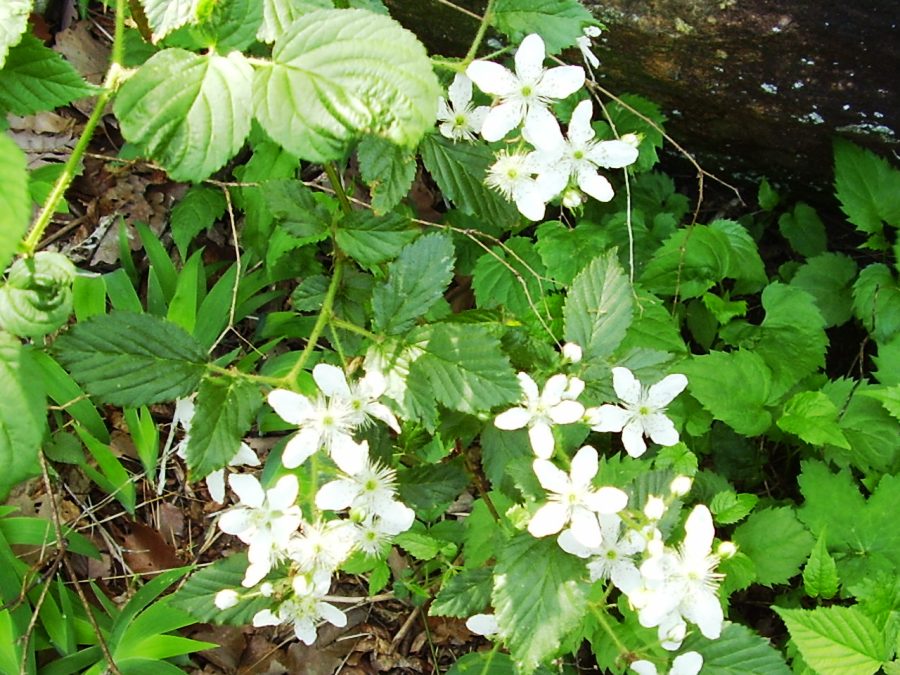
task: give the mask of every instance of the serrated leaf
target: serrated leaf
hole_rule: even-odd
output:
[[[794,207],[793,211],[782,214],[779,218],[778,223],[781,234],[787,239],[794,251],[808,258],[823,254],[827,248],[827,236],[825,226],[815,210],[804,202],[798,202]]]
[[[353,211],[345,216],[338,227],[335,238],[338,245],[345,253],[365,267],[371,267],[395,258],[407,244],[411,243],[420,233],[417,229],[412,228],[409,218],[396,213],[379,216],[367,211]]]
[[[566,340],[581,345],[586,358],[601,358],[609,356],[619,345],[632,321],[633,307],[632,290],[625,273],[618,261],[616,251],[612,250],[597,258],[578,274],[569,290],[564,311]]]
[[[141,0],[145,15],[153,33],[153,43],[158,42],[174,30],[196,20],[197,10],[200,0]]]
[[[552,278],[568,286],[577,274],[594,258],[596,251],[608,249],[609,234],[605,229],[589,221],[583,221],[574,228],[570,229],[558,221],[547,221],[538,226],[536,232],[537,240],[534,246]]]
[[[850,319],[852,302],[851,288],[857,273],[857,265],[850,257],[839,253],[824,253],[811,258],[797,270],[790,282],[791,285],[802,289],[814,297],[818,308],[824,318],[826,327],[840,326]]]
[[[538,256],[530,239],[523,237],[512,237],[504,242],[502,247],[496,245],[478,259],[473,273],[472,284],[478,308],[504,307],[522,317],[536,310],[540,314],[546,316],[547,310],[543,304],[544,296],[554,286],[543,277],[545,271],[542,261]]]
[[[433,133],[424,139],[420,147],[423,163],[445,197],[464,213],[474,215],[497,226],[508,228],[519,222],[520,217],[515,206],[504,199],[497,193],[488,189],[483,182],[488,168],[494,161],[494,154],[485,144],[457,143]]]
[[[452,277],[454,258],[454,248],[450,238],[440,233],[433,233],[421,237],[403,249],[398,257],[388,266],[388,280],[374,288],[373,295],[373,328],[386,334],[396,334],[404,332],[413,326],[416,319],[426,313],[442,296]]]
[[[134,407],[184,397],[196,391],[206,367],[206,352],[197,341],[177,325],[152,315],[123,312],[113,312],[105,315],[98,315],[76,325],[56,340],[54,347],[59,360],[88,393],[107,403]]]
[[[376,214],[383,214],[394,208],[409,192],[416,174],[415,154],[408,151],[384,139],[368,135],[360,143],[357,149],[360,173],[370,190],[372,206]]]
[[[493,603],[500,631],[517,665],[527,673],[532,671],[560,648],[561,639],[580,622],[586,610],[587,600],[583,583],[584,569],[583,561],[562,551],[553,537],[537,539],[524,532],[514,537],[499,551],[494,580]]]
[[[4,186],[0,194],[0,270],[5,270],[15,254],[19,243],[27,229],[31,214],[31,200],[29,194],[25,155],[9,137],[4,134],[0,136],[0,185]]]
[[[686,639],[680,651],[698,651],[703,657],[703,665],[702,672],[706,675],[790,675],[791,671],[786,664],[781,654],[765,639],[746,626],[727,621],[719,638],[715,640],[708,640],[694,630]]]
[[[732,252],[727,272],[727,276],[736,280],[735,293],[748,293],[758,291],[766,284],[768,277],[756,243],[744,226],[734,220],[718,219],[709,224],[710,229],[724,234],[728,239]]]
[[[14,335],[35,338],[50,334],[67,321],[72,311],[73,300],[72,285],[76,271],[74,266],[67,257],[59,253],[39,250],[32,258],[18,258],[10,268],[5,284],[0,285],[0,328]]]
[[[17,45],[9,49],[5,65],[0,72],[0,108],[22,116],[63,106],[73,101],[96,93],[97,89],[83,80],[73,67],[56,52],[44,46],[42,42],[29,33],[25,33]]]
[[[441,464],[420,466],[400,472],[398,476],[398,492],[402,501],[413,509],[422,520],[429,521],[438,518],[451,503],[455,500],[468,484],[468,477],[461,465],[460,461]]]
[[[263,4],[256,0],[230,0],[226,2],[215,2],[208,17],[198,26],[197,31],[208,38],[210,45],[214,46],[218,54],[225,55],[234,50],[241,51],[253,43],[263,20]]]
[[[813,610],[787,609],[775,606],[775,610],[785,623],[792,639],[799,649],[804,661],[820,675],[870,675],[878,671],[887,655],[884,637],[870,619],[858,609],[853,607],[821,607]]]
[[[263,42],[270,43],[283,34],[287,28],[297,19],[304,14],[320,9],[330,9],[334,7],[332,0],[262,0],[263,12],[263,20],[257,34],[258,39]]]
[[[18,340],[0,330],[0,391],[4,392],[0,400],[0,464],[4,468],[0,475],[0,500],[5,500],[11,488],[27,478],[39,474],[38,456],[46,427],[46,396],[44,392],[42,373]]]
[[[297,179],[276,179],[266,181],[261,184],[266,205],[271,213],[282,222],[278,224],[293,236],[303,239],[317,240],[328,233],[331,223],[331,216],[327,208],[317,201],[312,191]]]
[[[840,426],[852,449],[849,458],[851,463],[867,473],[874,472],[896,474],[900,469],[900,427],[885,408],[870,396],[866,395],[870,385],[862,382],[852,394],[848,403],[843,406]]]
[[[513,42],[520,42],[527,34],[536,33],[541,36],[549,54],[555,54],[562,50],[575,44],[576,38],[581,37],[583,26],[594,23],[593,15],[577,0],[498,0],[493,7],[492,23],[499,30],[509,36]]]
[[[715,522],[719,524],[733,524],[745,518],[753,509],[758,501],[758,497],[752,494],[744,493],[738,494],[732,491],[725,491],[715,495],[711,501],[709,507],[715,518]]]
[[[493,570],[489,568],[463,570],[450,579],[439,591],[429,610],[429,614],[435,616],[447,616],[461,618],[469,617],[483,610],[489,604],[491,597],[493,574]]]
[[[743,553],[753,560],[756,568],[757,582],[767,586],[784,583],[800,572],[800,567],[807,558],[815,540],[797,518],[793,509],[788,507],[780,507],[755,512],[742,524],[736,528],[732,539]]]
[[[839,584],[839,580],[835,562],[828,552],[824,531],[818,539],[803,570],[803,580],[806,593],[811,597],[820,597],[826,599],[832,598],[837,592]]]
[[[887,161],[871,152],[845,140],[837,139],[834,145],[835,169],[835,193],[848,220],[860,230],[872,236],[878,248],[882,248],[881,235],[884,223],[900,228],[900,171],[891,166]]]
[[[793,396],[785,405],[781,416],[777,421],[778,427],[797,436],[806,442],[816,446],[831,445],[850,450],[850,445],[838,422],[839,410],[825,393],[818,391],[803,391]]]
[[[252,618],[256,612],[271,606],[271,599],[255,593],[250,599],[243,599],[236,605],[222,611],[214,605],[215,594],[224,589],[240,589],[248,564],[246,553],[239,553],[218,561],[193,573],[186,583],[170,599],[172,605],[189,613],[199,621],[213,621],[217,623],[235,625],[246,625],[252,622]]]
[[[253,89],[256,117],[271,137],[300,158],[320,162],[342,158],[352,140],[367,134],[383,137],[400,146],[412,148],[434,124],[440,88],[425,49],[415,36],[390,18],[362,10],[326,10],[306,14],[290,25],[285,33],[276,39],[272,53],[272,65],[256,68]]]
[[[173,239],[183,260],[187,258],[188,247],[195,236],[204,230],[212,226],[214,222],[224,215],[226,207],[226,201],[222,190],[202,185],[195,185],[190,187],[183,197],[172,209],[170,219]]]
[[[396,535],[393,539],[393,543],[400,547],[418,560],[431,560],[436,558],[441,548],[441,542],[423,533],[406,531]]]
[[[732,265],[732,246],[726,233],[701,225],[680,229],[670,236],[655,253],[644,269],[640,280],[643,287],[659,295],[669,296],[676,295],[683,298],[698,297],[728,276]]]
[[[237,453],[243,438],[252,425],[262,400],[258,385],[239,378],[217,378],[207,377],[201,383],[196,400],[196,412],[193,420],[185,453],[185,459],[192,474],[191,478],[196,481],[227,465]]]
[[[250,106],[252,67],[240,52],[232,52],[227,57],[215,54],[199,55],[180,49],[166,49],[154,55],[123,84],[116,97],[114,108],[126,139],[135,144],[164,167],[173,179],[181,181],[200,181],[219,169],[241,148],[250,129],[251,115]],[[180,86],[173,88],[172,81],[177,81]]]
[[[869,389],[865,389],[859,392],[860,395],[875,399],[880,401],[889,414],[900,422],[900,385],[895,385],[889,388]]]
[[[879,343],[888,341],[900,332],[900,289],[890,269],[885,264],[878,263],[869,265],[862,270],[853,286],[853,313]]]
[[[33,5],[32,0],[8,0],[0,5],[0,70],[4,67],[9,49],[18,43],[27,26],[27,21]]]

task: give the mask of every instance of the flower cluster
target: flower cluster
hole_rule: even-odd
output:
[[[520,212],[531,220],[543,219],[547,202],[560,196],[564,206],[573,207],[580,205],[588,195],[599,201],[610,201],[614,194],[612,186],[598,170],[623,168],[635,162],[639,153],[634,144],[620,140],[596,141],[592,125],[593,105],[590,100],[581,101],[574,109],[565,138],[549,105],[554,101],[564,99],[581,89],[585,81],[584,69],[579,66],[562,66],[544,69],[545,47],[540,35],[531,34],[524,39],[515,55],[515,73],[494,62],[475,60],[467,68],[465,74],[458,74],[448,89],[449,102],[441,98],[439,106],[440,133],[453,140],[473,141],[478,133],[488,142],[501,141],[514,129],[521,128],[522,137],[532,149],[525,149],[522,142],[517,150],[500,150],[484,181],[515,204]],[[599,35],[599,29],[589,26],[577,44],[592,67],[599,65],[590,49],[590,38]],[[483,92],[496,98],[493,107],[472,107],[472,82]]]
[[[231,474],[229,484],[240,502],[220,515],[219,528],[248,545],[248,565],[241,585],[248,590],[224,589],[216,595],[216,605],[223,610],[249,597],[271,596],[271,606],[256,613],[252,622],[256,626],[292,623],[297,638],[310,645],[316,638],[316,625],[321,619],[340,627],[347,623],[343,612],[325,600],[335,571],[354,550],[380,556],[390,537],[411,528],[416,514],[396,498],[395,472],[371,459],[367,442],[358,443],[353,437],[355,431],[377,419],[399,432],[399,424],[391,411],[378,400],[386,387],[383,376],[373,370],[352,386],[342,371],[334,366],[319,363],[312,372],[319,391],[315,398],[282,389],[271,391],[267,399],[277,414],[299,429],[288,441],[281,458],[284,468],[295,468],[321,449],[330,455],[338,470],[335,479],[321,486],[315,494],[316,509],[344,513],[348,516],[325,521],[317,511],[313,520],[306,520],[298,503],[299,483],[297,476],[288,472],[266,491],[254,475]],[[265,580],[276,567],[287,564],[287,576],[271,581]]]

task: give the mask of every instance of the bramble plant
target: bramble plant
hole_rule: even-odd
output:
[[[658,107],[637,95],[613,96],[593,78],[602,63],[590,46],[602,28],[577,0],[489,0],[468,53],[461,59],[431,57],[415,35],[391,19],[381,0],[167,0],[115,1],[111,64],[102,86],[90,85],[27,30],[31,1],[17,0],[0,9],[0,108],[22,116],[97,96],[83,133],[29,229],[32,204],[25,157],[8,136],[0,137],[0,265],[8,271],[0,290],[0,497],[38,475],[52,501],[56,462],[74,463],[133,516],[139,479],[163,483],[174,454],[220,505],[215,527],[239,540],[245,551],[201,567],[164,572],[119,607],[94,588],[101,610],[89,604],[66,554],[99,555],[79,524],[12,516],[13,507],[0,507],[0,555],[11,572],[0,579],[0,672],[181,672],[188,655],[213,645],[172,633],[194,622],[283,627],[311,645],[321,624],[347,625],[345,607],[368,599],[335,595],[339,579],[361,574],[372,597],[385,589],[436,616],[459,619],[492,644],[451,664],[448,673],[571,673],[573,657],[590,652],[600,670],[618,673],[897,673],[900,537],[893,522],[900,464],[900,288],[897,281],[900,172],[876,156],[841,139],[835,143],[835,188],[841,210],[862,236],[864,257],[830,250],[824,224],[810,206],[778,207],[782,197],[763,180],[756,215],[701,223],[669,177],[656,171],[665,120]],[[109,104],[125,142],[120,158],[152,162],[174,181],[192,183],[170,215],[172,255],[148,227],[136,228],[150,264],[141,276],[123,243],[122,268],[97,276],[39,245]],[[140,465],[116,458],[99,404],[121,407]],[[205,263],[198,237],[221,220],[233,239],[231,266]],[[850,326],[861,335],[860,357],[849,372],[828,345],[837,326]],[[444,201],[429,217],[407,197],[415,180],[433,181]],[[757,242],[777,229],[792,251],[780,267],[762,259]],[[16,558],[12,544],[41,545],[47,553],[37,567]],[[65,569],[73,583],[40,584],[43,565]],[[167,443],[156,429],[162,403],[175,404]],[[482,47],[491,28],[505,41],[490,55]],[[261,453],[244,441],[263,435],[277,440]],[[387,564],[392,548],[407,556],[406,570]],[[563,50],[582,56],[584,66],[561,62]]]

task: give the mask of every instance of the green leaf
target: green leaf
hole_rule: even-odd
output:
[[[395,536],[393,542],[418,560],[431,560],[437,557],[441,549],[441,542],[427,535],[420,532],[405,531]]]
[[[819,607],[811,611],[773,607],[785,623],[793,641],[798,647],[805,662],[820,675],[870,675],[877,672],[888,655],[883,636],[869,618],[855,607]]]
[[[588,221],[581,222],[572,230],[558,221],[547,221],[538,226],[536,231],[537,241],[535,245],[550,276],[561,283],[569,285],[577,274],[595,257],[596,251],[608,249],[609,235],[602,227]]]
[[[860,390],[859,394],[880,401],[889,414],[900,421],[900,385],[895,385],[889,388],[869,389]]]
[[[423,315],[440,299],[451,280],[454,261],[454,248],[450,238],[440,233],[433,233],[421,237],[403,249],[398,257],[388,266],[388,280],[374,288],[373,295],[373,328],[386,334],[398,334],[410,329],[417,318]]]
[[[862,270],[853,286],[853,313],[879,343],[888,341],[900,332],[900,289],[890,269],[882,263],[869,264]]]
[[[488,652],[473,652],[466,654],[461,658],[447,671],[446,675],[510,675],[517,672],[511,658],[505,654],[492,650]],[[18,659],[15,660],[14,667],[18,667]]]
[[[683,298],[698,297],[728,276],[732,265],[732,246],[726,233],[701,225],[680,229],[670,236],[655,253],[645,268],[641,277],[641,285],[654,293],[666,296],[678,295]]]
[[[527,34],[536,33],[543,38],[548,54],[555,54],[575,44],[576,38],[581,37],[583,26],[595,23],[592,14],[577,0],[498,0],[493,7],[492,23],[499,30],[509,36],[513,43],[520,42]]]
[[[429,521],[437,519],[468,485],[468,477],[459,461],[440,464],[424,465],[406,470],[398,473],[398,490],[401,500],[416,511],[416,513],[422,520]]]
[[[406,217],[395,213],[379,216],[367,211],[353,211],[341,221],[336,234],[336,242],[345,253],[365,267],[371,267],[395,258],[405,246],[412,242],[419,234],[418,229],[412,228],[410,220]]]
[[[779,507],[755,512],[742,524],[736,528],[732,539],[743,553],[753,560],[756,567],[757,583],[768,586],[784,583],[800,572],[800,567],[806,560],[814,543],[814,539],[798,520],[793,509],[789,507]]]
[[[31,215],[31,202],[28,189],[28,178],[25,155],[7,135],[3,134],[0,138],[0,182],[3,186],[0,196],[0,270],[5,270],[15,254],[20,241],[27,229]],[[4,23],[0,18],[0,32]]]
[[[716,494],[710,502],[709,507],[715,518],[716,523],[725,525],[735,523],[746,517],[753,509],[758,501],[758,497],[753,494],[744,493],[738,494],[732,491],[726,491]]]
[[[5,66],[0,72],[0,109],[5,109],[17,115],[28,115],[62,106],[80,98],[96,93],[97,89],[83,80],[73,67],[56,52],[44,46],[42,42],[27,32],[18,44],[9,50]]]
[[[322,9],[330,9],[334,7],[332,0],[263,0],[263,21],[257,34],[258,39],[263,42],[270,43],[280,37],[293,22],[301,16],[315,10]]]
[[[388,17],[361,10],[325,10],[306,14],[290,25],[285,33],[277,38],[273,47],[271,65],[257,67],[253,87],[256,117],[270,136],[288,150],[302,159],[319,162],[341,159],[352,141],[366,134],[383,137],[402,147],[413,148],[434,123],[438,98],[441,92],[425,49],[415,36]]]
[[[740,433],[749,436],[762,434],[771,424],[771,416],[764,408],[771,390],[771,372],[761,357],[751,352],[741,350],[729,353],[714,351],[702,356],[695,356],[681,367],[689,379],[688,392],[717,419],[721,420]]]
[[[564,311],[566,340],[581,345],[586,358],[601,358],[609,356],[621,343],[632,320],[633,310],[632,291],[626,275],[618,261],[616,250],[611,250],[595,259],[575,278],[569,291]]]
[[[226,55],[232,51],[241,51],[245,49],[255,41],[256,35],[262,24],[263,16],[263,4],[256,0],[229,0],[225,2],[215,2],[209,15],[197,29],[200,34],[206,36],[209,42],[219,54]]]
[[[825,226],[815,210],[804,202],[797,202],[792,212],[785,213],[780,216],[778,223],[781,234],[787,239],[794,251],[808,258],[824,254],[827,248],[827,236]]]
[[[726,622],[719,638],[715,640],[709,640],[701,636],[698,631],[691,631],[680,651],[698,651],[703,657],[703,666],[702,671],[704,675],[790,675],[791,671],[786,665],[782,656],[768,641],[746,626],[734,623]]]
[[[206,377],[201,383],[196,402],[196,411],[184,457],[192,473],[191,480],[197,480],[227,465],[237,453],[244,436],[253,424],[256,413],[262,402],[262,396],[257,385],[240,378],[218,378]]]
[[[0,478],[0,500],[4,500],[12,487],[23,480],[40,472],[37,459],[46,427],[45,397],[41,373],[19,341],[0,330],[0,391],[4,392],[0,400],[0,465],[4,466]]]
[[[58,338],[54,346],[58,357],[77,381],[92,395],[107,403],[125,406],[141,406],[186,396],[196,391],[206,367],[206,352],[189,334],[175,324],[154,316],[124,312],[113,312],[107,315],[99,315],[74,326],[64,335]]]
[[[837,253],[824,253],[811,258],[797,270],[790,282],[791,285],[802,289],[814,297],[817,306],[825,321],[825,328],[842,325],[850,319],[852,302],[851,289],[857,273],[857,265],[849,256]]]
[[[224,215],[226,208],[226,199],[221,189],[200,185],[195,185],[190,187],[181,200],[172,209],[170,219],[172,236],[180,255],[183,260],[187,259],[188,247],[196,235],[212,226],[216,221]]]
[[[488,568],[462,570],[444,584],[429,609],[429,614],[435,616],[448,616],[462,618],[466,618],[482,611],[490,603],[493,577],[493,570]]]
[[[662,147],[664,124],[667,118],[662,112],[659,105],[638,95],[625,93],[619,96],[618,100],[607,105],[606,110],[618,134],[635,133],[641,140],[638,160],[628,168],[638,174],[649,171],[658,161],[657,150]],[[611,129],[606,138],[612,137]]]
[[[865,472],[896,473],[900,470],[900,427],[885,408],[868,395],[870,385],[862,382],[855,390],[848,403],[842,406],[842,415],[840,419],[840,426],[852,449],[849,455],[851,462]]]
[[[53,332],[67,321],[72,311],[72,284],[76,271],[74,266],[66,256],[56,252],[40,251],[32,258],[19,258],[11,267],[5,284],[0,285],[0,328],[14,335],[36,338]]]
[[[728,239],[732,253],[728,267],[727,276],[736,280],[735,293],[746,293],[758,291],[766,284],[768,277],[756,243],[744,226],[734,220],[718,219],[709,224],[710,229],[724,234]]]
[[[157,42],[176,29],[196,20],[197,10],[201,0],[141,0],[147,20],[153,32],[153,43]]]
[[[4,67],[9,48],[15,46],[20,40],[27,27],[28,16],[32,10],[33,0],[8,0],[0,6],[0,70]]]
[[[835,561],[828,553],[824,531],[819,537],[812,551],[809,559],[803,571],[803,580],[806,593],[811,597],[820,597],[824,599],[830,599],[838,592],[839,580]]]
[[[201,56],[181,49],[166,49],[154,55],[130,78],[123,84],[116,97],[114,109],[126,139],[136,144],[162,165],[175,181],[200,181],[219,169],[241,148],[250,129],[251,116],[250,107],[252,68],[246,58],[237,51],[225,56],[210,54]],[[178,87],[171,86],[177,80]]]
[[[214,604],[215,594],[224,589],[240,589],[248,563],[246,553],[241,553],[216,561],[211,565],[193,573],[184,586],[171,596],[172,605],[190,613],[197,621],[214,621],[218,623],[242,626],[251,623],[255,613],[271,605],[271,599],[253,593],[251,598],[243,598],[233,607],[223,610],[218,609]]]
[[[542,303],[551,285],[542,277],[545,271],[542,261],[538,256],[530,239],[523,237],[512,237],[504,242],[503,246],[494,246],[477,260],[473,274],[472,285],[479,308],[505,307],[519,316],[526,316],[536,309],[543,315],[549,313],[545,310],[541,313]]]
[[[559,650],[561,639],[578,625],[587,610],[585,589],[581,581],[584,575],[583,561],[562,551],[552,536],[539,540],[524,532],[515,537],[498,552],[494,581],[493,601],[501,636],[505,641],[517,665],[527,672],[531,672],[542,662]]]
[[[835,166],[835,193],[848,220],[860,230],[870,235],[870,243],[874,239],[879,248],[883,247],[880,240],[884,223],[900,228],[900,172],[883,159],[871,152],[839,138],[834,144]]]
[[[394,208],[409,192],[416,174],[415,154],[408,151],[382,138],[367,135],[360,143],[357,149],[360,173],[370,190],[372,207],[376,214],[383,214]]]
[[[793,396],[785,405],[781,416],[777,421],[777,426],[783,430],[793,434],[810,444],[815,446],[832,445],[850,450],[850,445],[838,423],[839,410],[827,395],[820,391],[803,391]]]
[[[771,211],[777,206],[780,201],[780,196],[764,176],[759,186],[757,198],[760,208],[766,211]]]
[[[444,196],[463,212],[477,217],[505,229],[519,222],[520,217],[515,206],[493,191],[488,189],[483,182],[488,168],[494,161],[493,152],[485,144],[457,143],[433,133],[423,140],[420,149],[424,165],[434,179]]]

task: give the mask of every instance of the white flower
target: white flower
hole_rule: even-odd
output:
[[[533,469],[540,483],[549,493],[548,500],[532,517],[528,525],[528,530],[534,537],[541,537],[560,532],[569,523],[572,535],[581,546],[596,547],[600,545],[602,535],[596,514],[611,514],[622,510],[627,505],[628,497],[622,490],[609,487],[594,489],[590,483],[598,471],[598,452],[590,446],[584,446],[573,457],[568,476],[549,460],[537,459],[533,461]]]
[[[240,602],[240,596],[236,590],[232,589],[224,589],[215,594],[214,603],[217,608],[221,610],[225,610],[235,606]]]
[[[247,587],[255,585],[269,572],[273,564],[282,558],[292,535],[302,523],[302,514],[299,506],[295,504],[299,489],[297,478],[293,475],[282,476],[271,489],[264,491],[259,482],[254,476],[245,474],[232,474],[229,478],[229,484],[240,499],[239,505],[224,512],[219,519],[220,530],[236,536],[248,546],[248,559],[250,563],[242,584]]]
[[[665,407],[687,386],[687,378],[681,374],[670,375],[648,388],[644,388],[627,367],[612,368],[614,390],[623,403],[623,407],[607,404],[588,410],[586,414],[593,430],[604,432],[622,432],[623,445],[630,456],[639,458],[647,449],[643,436],[648,435],[654,442],[664,446],[675,445],[680,439],[672,421],[664,415]]]
[[[597,68],[600,63],[599,59],[592,53],[591,48],[592,38],[600,37],[601,29],[597,26],[588,26],[583,28],[583,35],[576,38],[576,45],[579,49],[586,64],[593,68]]]
[[[496,141],[501,139],[524,120],[525,128],[534,136],[540,136],[546,128],[555,124],[555,119],[547,106],[553,99],[563,99],[578,90],[584,83],[584,70],[579,66],[564,66],[544,70],[545,49],[543,41],[538,34],[531,34],[524,39],[515,55],[515,74],[498,64],[485,61],[475,61],[468,66],[466,74],[484,92],[497,96],[500,102],[490,110],[480,131],[486,141]]]
[[[324,571],[329,574],[339,567],[348,557],[356,544],[356,536],[353,524],[346,520],[334,520],[329,522],[303,523],[302,533],[296,534],[291,538],[286,547],[286,554],[301,570],[316,573]]]
[[[317,639],[316,624],[321,618],[338,627],[347,626],[347,616],[336,607],[322,600],[330,588],[330,576],[321,574],[310,575],[302,574],[294,578],[292,584],[294,595],[283,601],[274,611],[267,609],[258,612],[253,618],[253,625],[257,627],[282,624],[288,622],[292,623],[296,637],[307,645],[311,645]]]
[[[534,380],[526,373],[520,372],[517,377],[524,395],[522,405],[514,407],[498,415],[494,422],[496,427],[505,430],[516,430],[527,426],[531,445],[536,455],[542,459],[547,459],[552,455],[554,448],[554,440],[551,427],[555,424],[569,424],[579,421],[584,413],[584,407],[579,403],[566,397],[579,387],[583,388],[584,383],[577,378],[569,378],[563,374],[557,374],[548,379],[540,394]]]
[[[697,675],[702,667],[703,663],[702,655],[697,652],[690,651],[680,655],[673,660],[669,675]],[[652,662],[644,660],[637,660],[630,664],[631,669],[641,675],[657,675],[657,668]]]
[[[609,181],[598,173],[598,167],[611,168],[621,168],[632,164],[638,157],[638,150],[631,145],[618,140],[594,141],[595,133],[591,125],[592,105],[591,100],[584,100],[577,105],[572,114],[568,130],[568,138],[564,139],[555,118],[539,135],[534,135],[526,128],[524,137],[538,149],[534,160],[539,166],[538,182],[555,195],[562,191],[572,177],[580,189],[600,202],[609,202],[615,194]]]
[[[377,400],[386,392],[387,381],[381,372],[373,368],[367,370],[366,375],[355,384],[349,384],[342,370],[329,364],[318,364],[313,370],[313,378],[322,393],[333,398],[340,398],[349,401],[355,426],[364,427],[371,423],[372,417],[386,423],[395,432],[400,433],[399,423],[389,408]]]
[[[533,177],[538,167],[533,161],[535,153],[509,152],[502,150],[496,156],[496,160],[486,173],[485,184],[501,193],[506,199],[514,202],[520,213],[533,221],[541,220],[544,216],[546,203],[555,196]]]
[[[491,614],[476,614],[466,620],[466,626],[472,633],[486,637],[491,636],[499,632],[499,626],[495,615]]]
[[[645,549],[645,541],[641,534],[631,528],[621,532],[623,523],[620,517],[614,514],[604,514],[599,516],[601,539],[600,545],[595,547],[584,547],[575,539],[570,530],[563,531],[558,538],[559,546],[567,552],[582,558],[591,558],[587,565],[591,581],[610,579],[614,585],[622,591],[627,593],[639,587],[641,582],[641,576],[633,557]]]
[[[439,130],[442,135],[455,141],[459,140],[474,141],[476,135],[481,129],[489,110],[489,106],[480,106],[473,108],[471,104],[472,96],[472,81],[464,74],[458,72],[448,90],[449,103],[443,97],[439,98],[437,118],[442,122],[439,126]]]

